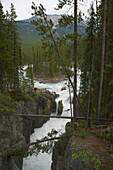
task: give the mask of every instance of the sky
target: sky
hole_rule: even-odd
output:
[[[61,10],[54,10],[54,7],[57,7],[58,1],[59,0],[0,0],[1,1],[4,8],[4,13],[6,10],[10,11],[10,7],[11,3],[13,3],[16,10],[16,13],[18,17],[17,16],[17,20],[21,20],[30,18],[31,16],[32,18],[31,12],[32,14],[31,4],[32,6],[32,1],[36,3],[35,4],[38,6],[41,3],[46,9],[47,14],[64,14],[68,12],[68,8],[70,7],[66,7]],[[87,10],[90,6],[91,1],[94,1],[95,3],[95,0],[78,0],[78,8],[82,10],[82,12],[86,14],[87,16]],[[71,14],[71,11],[70,12]]]

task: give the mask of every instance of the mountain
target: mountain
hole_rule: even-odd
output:
[[[18,29],[19,34],[21,39],[22,39],[22,50],[24,55],[27,56],[31,56],[32,54],[32,47],[34,47],[36,49],[40,46],[41,42],[41,36],[38,35],[38,33],[35,28],[37,27],[32,24],[31,23],[32,20],[36,20],[38,18],[36,17],[32,17],[30,18],[25,20],[19,21],[17,21],[17,24],[19,28]],[[48,19],[51,19],[53,21],[54,25],[53,29],[56,29],[56,35],[58,36],[62,34],[65,35],[68,33],[73,33],[73,23],[71,26],[67,26],[64,30],[64,28],[59,28],[58,21],[58,19],[62,16],[60,15],[48,15]],[[85,33],[86,26],[87,26],[85,21],[80,22],[82,23],[78,23],[78,33],[80,34]]]
[[[58,21],[61,17],[61,15],[54,14],[52,15],[48,15],[47,18],[49,21],[51,19],[53,21],[54,25],[58,25]],[[36,21],[38,17],[34,16],[28,19],[22,20],[22,21],[26,22],[30,22],[34,20]],[[78,24],[78,25],[85,26],[86,28],[87,25],[85,21],[84,20],[79,23]]]
[[[53,14],[55,15],[49,15],[48,14],[47,19],[51,19],[53,21],[54,25],[57,25],[58,23],[58,19],[60,19],[61,15]],[[37,18],[38,17],[34,16],[30,18],[23,21],[30,22],[33,20],[37,20]]]

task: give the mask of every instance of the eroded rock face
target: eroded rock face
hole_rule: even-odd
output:
[[[74,147],[73,144],[74,144],[73,142],[73,138],[72,136],[69,140],[69,138],[65,139],[67,138],[60,140],[57,144],[56,142],[52,157],[52,161],[53,161],[52,163],[51,170],[88,170],[88,169],[85,163],[81,161],[80,162],[77,158],[77,160],[73,160],[72,158],[72,154],[75,152],[79,152],[80,151],[79,149]]]
[[[50,104],[50,110],[51,112],[55,112],[56,110],[56,105],[55,98],[56,98],[59,96],[55,93],[51,93],[50,91],[45,90],[44,92],[43,90],[42,97],[45,98],[46,102],[48,99],[50,101],[49,106]],[[43,98],[43,100],[44,100],[44,99]],[[46,101],[46,99],[47,99],[47,100]]]
[[[20,146],[24,146],[25,144],[25,139],[22,133],[19,131],[18,130],[16,122],[16,119],[12,116],[8,117],[10,116],[1,116],[0,119],[2,120],[0,126],[0,170],[21,170],[22,168],[22,158],[23,160],[22,156],[19,156],[17,161],[17,159],[16,156],[7,156],[7,151],[13,149],[19,149]]]
[[[34,128],[37,128],[42,126],[44,122],[45,122],[49,119],[47,118],[41,118],[39,119],[27,117],[26,118],[22,117],[11,116],[7,117],[5,116],[1,116],[0,119],[0,170],[22,170],[22,163],[23,157],[21,156],[14,156],[4,157],[5,151],[7,154],[7,151],[13,149],[17,150],[23,146],[30,141],[30,134],[33,133]],[[49,115],[51,112],[56,111],[55,95],[51,93],[48,91],[42,91],[42,93],[36,97],[36,99],[32,101],[26,101],[28,102],[23,101],[19,101],[20,105],[20,106],[18,109],[18,113],[21,114],[25,114],[38,115],[36,114],[43,115]]]
[[[20,106],[19,111],[20,114],[37,115],[50,115],[51,112],[55,112],[56,110],[56,104],[55,100],[56,96],[50,92],[46,90],[45,90],[41,92],[42,93],[38,95],[34,101],[27,101],[29,102],[20,101],[21,108]],[[39,128],[49,119],[47,118],[33,118],[28,117],[22,118],[23,120],[23,127],[22,125],[18,128],[22,130],[22,132],[25,137],[26,142],[28,143],[30,138],[29,138],[31,133],[33,133],[34,129],[35,128]],[[18,126],[21,121],[19,116],[18,120],[19,119],[18,124]]]
[[[74,153],[78,153],[83,149],[80,145],[80,147],[76,147],[75,143],[75,139],[74,136],[70,135],[65,138],[63,138],[56,142],[55,143],[54,150],[53,148],[52,161],[51,170],[88,170],[87,166],[84,162],[80,161],[77,159],[78,160],[73,160],[72,155]],[[70,122],[68,122],[65,127],[66,132],[69,125],[70,127]]]
[[[91,159],[91,157],[88,165],[87,162],[83,161],[80,159],[73,159],[72,156],[73,153],[80,154],[83,150],[84,152],[91,151],[92,153],[92,157],[94,158],[98,158],[101,162],[102,167],[99,168],[104,169],[113,169],[113,162],[111,157],[108,153],[106,149],[106,143],[104,140],[92,135],[93,136],[87,136],[83,138],[78,136],[72,136],[69,138],[63,138],[61,139],[55,144],[52,157],[52,163],[51,170],[93,170],[97,168],[94,168],[96,162],[92,162]],[[88,155],[86,155],[86,158],[88,158]]]
[[[63,109],[63,105],[62,100],[59,100],[58,103],[58,114],[60,114],[61,116]]]

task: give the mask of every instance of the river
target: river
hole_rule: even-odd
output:
[[[41,88],[45,88],[51,91],[53,91],[60,95],[59,96],[56,100],[56,102],[57,104],[59,100],[62,100],[63,104],[63,111],[62,116],[71,116],[70,111],[65,111],[68,109],[70,109],[69,100],[69,92],[68,88],[65,90],[61,91],[61,88],[67,84],[65,83],[69,82],[65,80],[66,81],[64,81],[57,83],[45,83],[47,84],[40,83],[37,81],[35,81],[35,87]],[[52,156],[52,152],[51,154],[43,153],[39,153],[37,156],[33,155],[23,159],[23,170],[51,170]],[[66,120],[64,119],[50,118],[46,123],[44,123],[42,127],[34,129],[34,133],[32,135],[31,133],[30,140],[31,142],[35,142],[38,139],[40,139],[44,137],[49,133],[47,132],[51,132],[52,129],[58,130],[61,132],[59,133],[65,132],[65,127],[66,123],[70,121],[70,119],[68,120],[67,118]],[[57,113],[56,113],[52,113],[50,114],[57,115]],[[78,82],[77,86],[79,87],[79,81]],[[78,75],[78,80],[79,80],[79,76]]]

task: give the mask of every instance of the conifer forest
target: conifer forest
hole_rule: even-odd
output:
[[[86,137],[89,136],[89,132],[97,137],[107,141],[109,144],[109,163],[102,160],[102,157],[93,156],[93,151],[82,151],[78,153],[73,152],[72,156],[73,162],[79,160],[83,161],[84,164],[81,170],[85,170],[85,164],[99,170],[106,164],[105,169],[112,170],[113,166],[112,161],[113,163],[113,0],[92,0],[90,3],[90,7],[87,11],[87,15],[77,7],[85,2],[85,0],[58,0],[58,1],[54,14],[48,15],[46,11],[46,7],[42,4],[38,5],[32,1],[31,8],[32,13],[31,18],[24,20],[18,20],[16,9],[13,3],[10,4],[10,10],[5,11],[1,0],[0,3],[0,125],[0,148],[5,140],[6,132],[6,127],[13,129],[14,127],[12,124],[20,120],[20,113],[18,108],[26,107],[30,108],[32,104],[25,104],[27,102],[37,102],[37,109],[43,105],[43,113],[39,112],[32,114],[41,115],[45,115],[47,111],[53,107],[48,105],[53,101],[53,98],[45,99],[48,95],[57,95],[56,92],[49,92],[42,87],[41,90],[37,83],[50,83],[50,89],[52,88],[51,83],[58,83],[61,81],[66,81],[61,91],[69,90],[69,96],[67,100],[70,108],[68,109],[71,121],[68,127],[66,123],[66,130],[63,137],[59,136],[59,141],[63,140],[66,141],[65,136],[73,135],[81,137],[82,136]],[[0,149],[0,168],[4,170],[13,170],[11,163],[6,163],[8,158],[1,158],[2,152]],[[26,140],[26,132],[22,134],[25,138],[25,146],[35,145],[35,151],[38,146],[38,150],[42,150],[47,151],[48,145],[45,148],[38,145],[39,139],[34,143],[30,143],[30,140]],[[49,148],[50,150],[51,141],[57,138],[52,131],[48,136],[40,140],[40,144],[44,141],[50,142]],[[28,121],[29,127],[34,118],[27,117],[23,118],[23,114],[27,114],[27,111],[21,113],[24,128],[27,121]],[[55,144],[53,154],[51,170],[59,170],[56,164],[54,165],[54,153],[57,147],[61,147],[61,144]],[[15,152],[18,155],[9,145],[9,149],[12,149],[8,153],[15,162]],[[32,153],[26,149],[21,157],[22,159]],[[66,5],[71,12],[60,14],[60,13],[65,7]],[[63,170],[69,170],[71,163],[70,166],[60,165]],[[57,108],[63,102],[56,100],[58,103]],[[66,109],[62,104],[61,113]],[[29,136],[33,133],[33,129],[29,132]],[[55,115],[57,119],[62,115]],[[108,127],[106,132],[103,127]],[[45,118],[40,118],[39,122],[43,120]],[[32,127],[36,128],[36,122]],[[31,116],[32,109],[28,114]],[[72,170],[76,169],[74,164]],[[28,170],[25,166],[23,170]],[[19,163],[18,169],[21,170]],[[24,101],[24,107],[22,104],[22,101]],[[19,129],[17,125],[16,132]],[[18,120],[15,115],[19,116]],[[59,14],[55,14],[57,10]],[[47,104],[47,110],[45,108]],[[18,165],[17,161],[15,164]],[[65,161],[65,156],[63,158]]]

